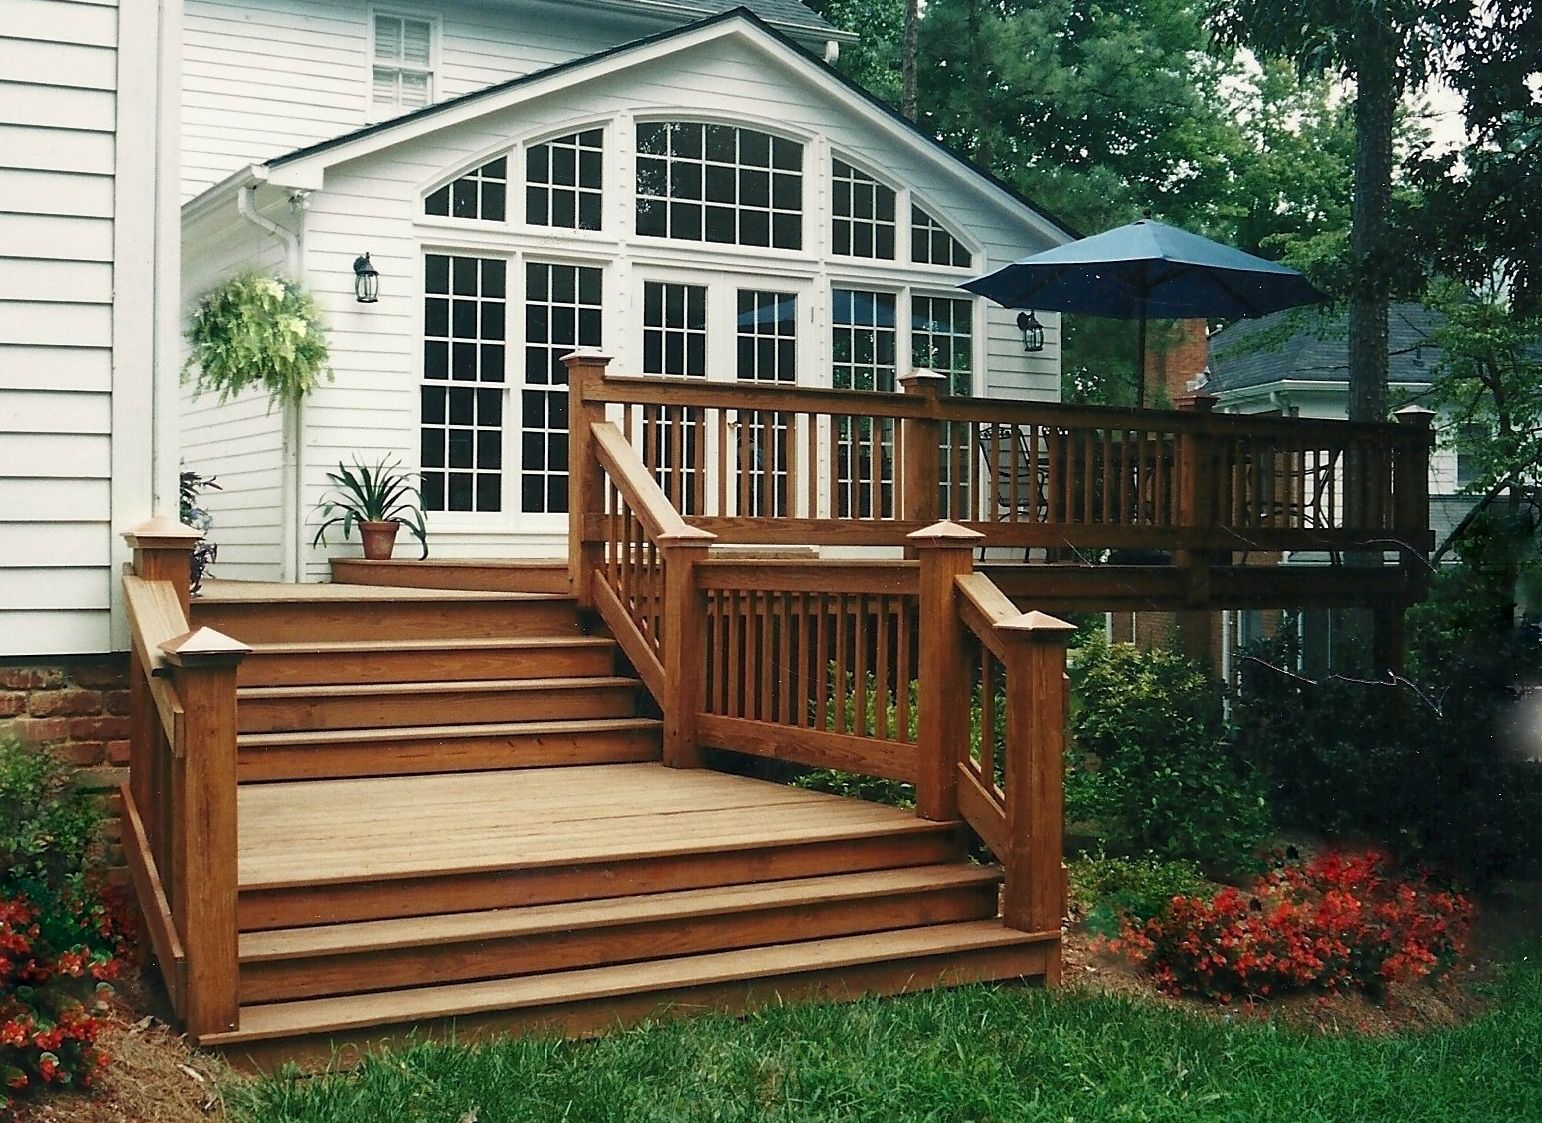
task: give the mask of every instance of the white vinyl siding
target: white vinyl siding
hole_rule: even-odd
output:
[[[434,21],[378,11],[372,11],[371,72],[371,115],[380,119],[427,105],[434,99],[434,64],[436,29]]]
[[[142,0],[0,0],[0,657],[100,653],[123,648],[127,638],[118,604],[118,568],[125,556],[119,533],[153,514],[156,229],[154,134],[160,81],[157,3]]]

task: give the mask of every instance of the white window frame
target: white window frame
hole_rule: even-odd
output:
[[[378,122],[416,111],[436,102],[440,95],[439,75],[441,66],[442,21],[439,15],[411,11],[394,7],[370,5],[366,8],[367,34],[365,61],[365,91],[366,119],[370,122]],[[374,98],[374,81],[376,37],[376,19],[381,16],[427,24],[429,28],[429,64],[425,71],[427,78],[427,99],[425,106],[409,107],[398,104],[392,106],[378,105]],[[397,66],[397,70],[418,70],[408,66]]]

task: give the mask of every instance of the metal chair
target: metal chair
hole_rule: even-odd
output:
[[[1033,456],[1026,433],[1021,427],[1009,424],[997,425],[986,423],[979,426],[977,434],[978,445],[996,501],[996,521],[1035,524],[1043,524],[1048,518],[1049,464],[1043,454]],[[1025,562],[1031,559],[1032,546],[1025,547]],[[1051,548],[1045,547],[1046,561],[1050,560]]]

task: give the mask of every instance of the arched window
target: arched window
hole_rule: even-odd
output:
[[[507,157],[499,157],[475,169],[458,179],[442,186],[427,196],[424,207],[426,215],[501,222],[506,219],[507,179]]]
[[[649,122],[637,124],[636,230],[639,235],[724,244],[795,249],[802,249],[803,145],[799,142],[736,126],[687,122]]]
[[[832,252],[838,255],[888,260],[895,258],[896,194],[893,189],[838,158],[832,158]]]
[[[911,260],[915,263],[957,267],[969,267],[972,263],[972,255],[968,248],[927,211],[918,205],[913,205],[911,228]]]
[[[603,130],[595,128],[554,138],[528,147],[526,153],[526,222],[533,225],[583,230],[600,230],[602,225]]]

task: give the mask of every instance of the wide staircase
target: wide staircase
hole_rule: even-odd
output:
[[[1042,976],[1060,934],[1009,929],[999,919],[1000,868],[970,862],[961,824],[714,770],[665,768],[653,704],[609,636],[587,633],[572,596],[511,589],[553,584],[536,572],[496,574],[495,590],[216,582],[192,604],[191,620],[251,647],[236,675],[238,1014],[236,1028],[197,1035],[241,1063],[328,1059],[335,1050],[414,1032],[470,1034],[532,1027],[581,1034],[671,1010],[741,1010],[783,997],[894,993],[950,982]],[[433,575],[343,570],[338,575],[421,583]]]

